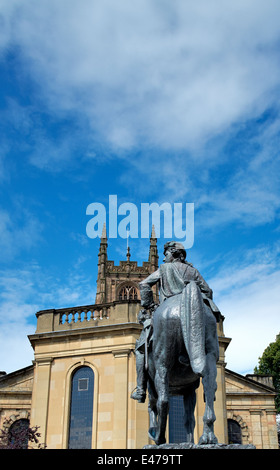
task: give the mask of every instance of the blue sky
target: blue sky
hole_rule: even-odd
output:
[[[194,203],[195,212],[194,245],[188,251],[188,259],[197,267],[214,291],[214,298],[225,317],[224,331],[232,340],[226,355],[227,367],[239,373],[251,373],[264,349],[279,334],[280,245],[279,241],[280,175],[279,153],[280,133],[280,5],[278,0],[237,0],[226,4],[220,0],[209,1],[105,0],[39,0],[0,0],[0,254],[0,335],[1,369],[9,372],[30,365],[34,354],[26,336],[35,332],[37,310],[94,303],[97,272],[98,239],[88,239],[86,207],[93,202],[101,202],[107,207],[109,195],[117,195],[119,203],[130,202],[139,207],[142,202]],[[141,263],[147,259],[149,244],[148,239],[130,240],[132,259]],[[126,239],[109,239],[108,255],[117,262],[125,257]],[[160,253],[166,241],[161,233],[158,242]]]

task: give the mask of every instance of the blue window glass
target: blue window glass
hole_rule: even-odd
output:
[[[91,449],[92,435],[93,398],[94,392],[94,373],[90,367],[82,367],[77,369],[72,378],[71,398],[70,417],[69,436],[68,447],[70,449]]]
[[[183,396],[171,396],[169,399],[169,443],[180,443],[186,441],[186,431],[184,425],[184,409]]]

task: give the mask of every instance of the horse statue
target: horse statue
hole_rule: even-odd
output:
[[[214,409],[215,392],[217,387],[216,380],[217,370],[216,365],[219,355],[219,349],[216,324],[216,319],[221,314],[212,299],[212,291],[197,270],[189,263],[185,261],[186,253],[182,244],[175,242],[170,242],[164,245],[165,263],[157,270],[140,283],[141,303],[144,308],[140,313],[144,318],[142,322],[144,326],[136,347],[137,389],[130,396],[140,402],[145,401],[147,387],[149,398],[149,436],[158,445],[166,443],[165,435],[169,405],[169,396],[182,395],[184,406],[184,423],[186,431],[186,442],[193,443],[195,423],[194,411],[196,403],[196,391],[202,378],[205,400],[205,412],[203,418],[203,433],[199,440],[199,445],[216,444],[218,441],[214,433],[215,414]],[[157,307],[153,301],[152,286],[158,282],[160,283],[161,304]]]

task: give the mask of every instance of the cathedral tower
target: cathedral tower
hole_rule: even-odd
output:
[[[104,223],[100,244],[98,259],[98,265],[97,288],[95,304],[123,303],[129,301],[131,302],[135,301],[140,302],[139,282],[144,279],[158,268],[158,254],[156,233],[153,226],[150,239],[150,243],[148,261],[143,262],[139,267],[137,261],[131,261],[130,247],[127,246],[126,260],[120,261],[119,265],[115,265],[113,260],[108,260],[107,253],[108,244],[107,241],[106,228]],[[155,289],[155,300],[158,300],[158,290]]]

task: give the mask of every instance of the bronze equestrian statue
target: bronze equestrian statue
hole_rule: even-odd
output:
[[[214,444],[218,442],[214,432],[214,423],[215,419],[214,406],[217,370],[216,364],[219,357],[219,349],[216,322],[220,317],[220,313],[212,298],[212,291],[198,271],[191,264],[186,261],[186,252],[182,244],[174,241],[164,244],[164,264],[157,270],[140,283],[141,303],[143,308],[139,314],[139,320],[143,325],[143,330],[135,348],[137,375],[137,387],[130,397],[144,403],[146,396],[146,389],[148,389],[150,422],[149,435],[157,445],[165,443],[165,435],[169,404],[169,395],[183,395],[184,403],[184,421],[186,432],[186,442],[193,443],[195,422],[194,413],[196,401],[196,391],[202,378],[205,400],[205,407],[203,432],[198,444]],[[160,305],[154,305],[152,288],[158,282],[160,286]]]

